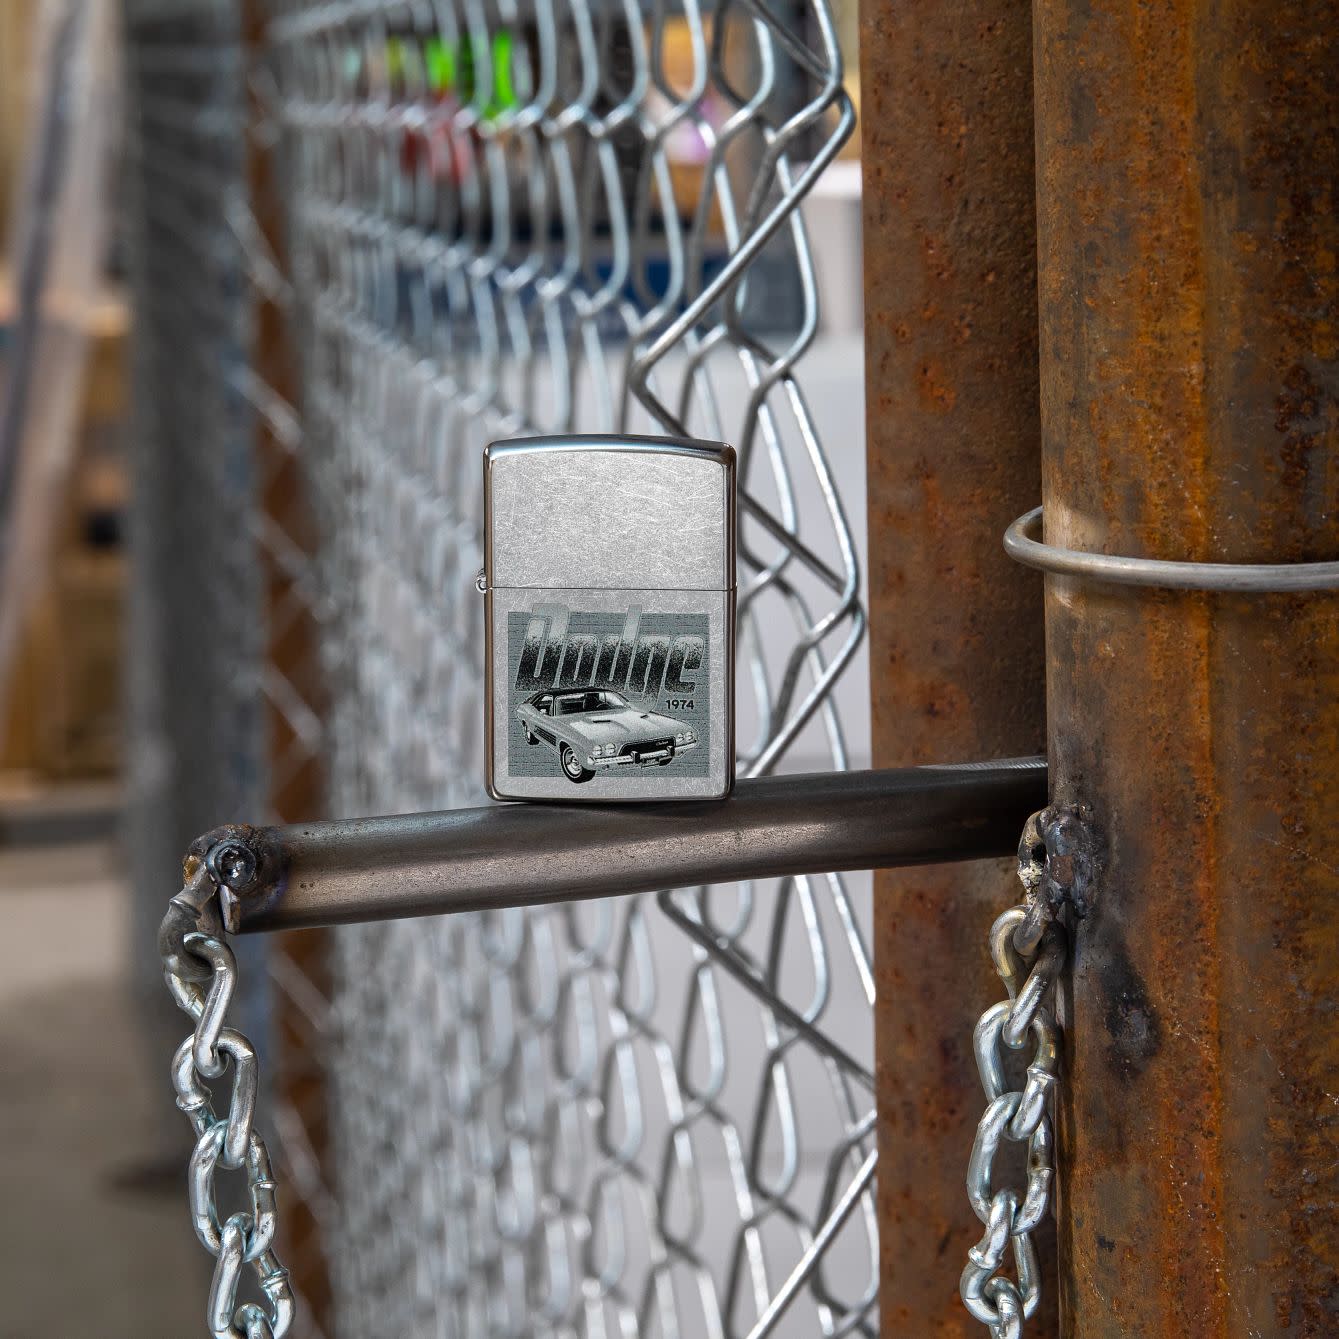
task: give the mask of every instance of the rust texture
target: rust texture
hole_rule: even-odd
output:
[[[1339,813],[1339,597],[1332,593],[1244,598],[1122,589],[1047,580],[1047,676],[1054,799],[1090,804],[1107,849],[1093,910],[1080,927],[1064,1005],[1067,1063],[1060,1126],[1062,1333],[1081,1338],[1335,1336],[1339,1327]],[[1294,1],[1038,0],[1035,14],[1044,497],[1047,541],[1095,551],[1173,559],[1269,562],[1339,558],[1339,308],[1335,185],[1339,180],[1339,43],[1332,5]]]
[[[1028,754],[1044,742],[1041,581],[1005,560],[999,538],[1012,518],[1036,504],[1040,491],[1030,10],[1026,2],[917,0],[896,5],[864,0],[861,17],[873,761],[884,766]],[[981,1329],[957,1300],[957,1274],[981,1231],[967,1200],[962,1175],[983,1101],[969,1042],[976,1016],[1001,995],[984,943],[989,924],[1020,892],[1008,861],[879,873],[875,905],[883,1333],[977,1339]],[[1044,1315],[1033,1333],[1052,1332]]]
[[[297,702],[317,720],[322,711],[316,620],[302,585],[315,543],[305,480],[296,445],[265,412],[256,414],[256,462],[263,537],[281,536],[281,541],[261,543],[267,628],[266,681],[284,685],[281,694],[268,693],[265,701],[271,813],[279,822],[301,822],[321,816],[325,791],[320,755],[298,732],[284,703]],[[322,930],[302,930],[275,937],[270,947],[274,992],[275,1090],[286,1110],[283,1149],[288,1158],[285,1181],[300,1192],[281,1199],[281,1254],[300,1300],[298,1324],[303,1334],[330,1334],[334,1318],[320,1191],[329,1162],[329,1131],[321,1039],[310,1005],[328,993],[328,934]],[[257,239],[285,280],[291,274],[285,241],[282,182],[283,162],[273,133],[272,114],[252,81],[248,86],[248,188]],[[300,404],[295,338],[282,292],[252,287],[251,367],[279,405]],[[249,67],[259,75],[270,58],[267,31],[270,7],[261,0],[243,0],[242,11]]]

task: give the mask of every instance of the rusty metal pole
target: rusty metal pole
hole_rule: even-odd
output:
[[[1049,576],[1046,595],[1051,764],[1055,799],[1089,803],[1107,848],[1096,908],[1077,931],[1072,979],[1063,1002],[1067,1060],[1060,1125],[1060,1201],[1063,1334],[1081,1339],[1332,1335],[1339,1332],[1339,681],[1339,598],[1334,593],[1238,596],[1113,587]],[[1291,563],[1339,558],[1339,201],[1339,41],[1332,6],[1300,0],[1231,0],[1211,7],[1182,0],[1036,0],[1035,20],[1045,537],[1049,543],[1100,553],[1181,560]]]
[[[861,6],[861,48],[873,754],[878,767],[1028,753],[1044,741],[1041,584],[1036,575],[1011,567],[998,545],[1003,526],[1034,503],[1040,487],[1030,10],[1026,0],[917,0],[895,5],[866,0]],[[982,1230],[967,1201],[962,1175],[983,1101],[969,1041],[976,1017],[1000,992],[984,946],[988,926],[1018,893],[1010,861],[880,872],[875,901],[882,1322],[885,1335],[975,1339],[982,1330],[957,1300],[957,1274]],[[1053,1332],[1052,1299],[1033,1332]]]
[[[281,821],[296,822],[316,818],[324,809],[325,787],[321,749],[297,727],[292,703],[309,722],[323,717],[323,695],[318,654],[319,630],[303,581],[310,574],[294,563],[311,563],[315,539],[294,408],[301,403],[293,311],[286,286],[291,280],[282,187],[286,167],[274,109],[263,97],[273,65],[268,30],[273,8],[258,0],[244,0],[241,9],[247,60],[247,185],[252,231],[247,238],[260,252],[253,276],[273,269],[277,282],[252,282],[250,371],[261,388],[254,427],[259,510],[265,521],[254,540],[263,571],[267,637],[264,676],[270,808]],[[274,1032],[278,1056],[276,1092],[290,1118],[281,1150],[290,1167],[305,1162],[307,1175],[289,1181],[304,1188],[284,1201],[282,1251],[310,1333],[329,1333],[334,1317],[322,1180],[328,1171],[329,1135],[325,1074],[310,1022],[290,991],[297,980],[308,999],[328,993],[328,936],[318,929],[289,932],[271,943],[271,976],[275,983]]]

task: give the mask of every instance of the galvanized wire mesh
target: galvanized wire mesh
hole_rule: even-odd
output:
[[[240,41],[236,14],[222,4],[158,5],[140,3],[129,8],[127,55],[129,102],[127,233],[135,292],[135,423],[131,438],[136,460],[134,540],[141,548],[134,583],[154,621],[131,644],[150,648],[140,663],[157,677],[139,703],[158,718],[153,730],[138,729],[160,741],[156,757],[138,749],[135,756],[171,773],[168,803],[179,811],[171,826],[188,837],[224,809],[252,813],[265,792],[256,676],[264,629],[254,613],[259,604],[251,409],[242,392],[250,353],[244,248],[230,225],[245,204]]]
[[[298,419],[273,379],[294,354],[260,349],[265,304],[286,304],[288,290],[253,211],[258,137],[268,134],[251,109],[255,50],[243,7],[232,0],[127,0],[124,15],[127,124],[124,229],[135,310],[130,689],[130,847],[133,857],[137,983],[154,1063],[162,1065],[181,1039],[181,1017],[166,998],[154,945],[165,889],[192,837],[225,821],[296,819],[291,792],[324,749],[307,646],[314,605],[313,571],[294,477],[302,440]],[[238,1022],[268,1058],[262,1120],[287,1182],[285,1259],[294,1271],[303,1335],[319,1336],[326,1288],[323,1227],[330,1217],[316,1151],[323,1142],[322,1033],[325,1015],[319,954],[289,938],[277,945],[243,939],[236,946],[243,986]],[[175,1123],[163,1143],[174,1147]]]
[[[794,374],[815,334],[818,297],[799,201],[853,127],[829,5],[823,0],[640,3],[622,0],[441,0],[388,4],[278,4],[270,26],[271,62],[253,80],[278,136],[289,225],[290,317],[300,345],[302,398],[293,417],[244,378],[242,400],[287,423],[320,523],[313,567],[293,588],[317,616],[327,715],[318,741],[299,695],[269,694],[307,748],[325,748],[333,813],[393,812],[481,800],[480,450],[489,440],[539,431],[682,430],[736,445],[744,494],[739,606],[741,772],[766,773],[798,755],[844,767],[847,751],[831,690],[864,632],[854,545],[811,410]],[[871,1076],[866,1052],[836,1021],[867,1010],[874,991],[859,911],[837,876],[675,892],[592,904],[345,929],[335,936],[326,1060],[332,1144],[323,1182],[309,1159],[297,1181],[325,1217],[338,1334],[353,1336],[873,1334],[877,1288]],[[194,340],[180,256],[171,275],[148,276],[165,335]],[[195,177],[186,163],[179,181],[152,183],[176,167],[145,167],[145,186],[175,199]],[[227,543],[254,553],[263,538],[241,526]],[[179,580],[221,584],[200,569]],[[252,245],[252,278],[268,271]]]
[[[130,0],[124,11],[126,110],[123,234],[134,297],[134,420],[128,443],[134,477],[130,523],[129,748],[130,838],[135,888],[137,982],[156,1051],[170,1053],[180,1039],[180,1018],[164,995],[160,965],[150,950],[162,912],[162,889],[192,837],[228,816],[262,814],[266,789],[265,740],[257,686],[263,645],[260,578],[254,543],[256,497],[251,410],[243,393],[250,347],[245,251],[231,224],[245,204],[241,35],[235,7],[212,0]],[[262,973],[250,971],[247,1027],[260,1026]]]

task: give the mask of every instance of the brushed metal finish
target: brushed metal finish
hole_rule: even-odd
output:
[[[268,895],[242,903],[242,931],[262,931],[550,903],[736,880],[975,859],[1012,853],[1027,815],[1046,803],[1047,772],[1044,759],[1032,758],[983,763],[741,780],[728,800],[620,806],[512,805],[295,825],[268,830],[285,872]]]
[[[724,798],[734,781],[735,537],[735,455],[729,446],[683,438],[576,435],[526,438],[490,444],[484,452],[485,728],[486,788],[493,798],[595,803]],[[698,689],[709,702],[701,748],[706,749],[706,773],[684,775],[682,767],[632,766],[588,773],[579,790],[555,761],[546,774],[535,775],[524,746],[517,757],[508,616],[554,605],[570,606],[575,613],[625,615],[631,609],[706,617],[707,650]],[[636,704],[653,710],[655,693],[649,688]]]
[[[489,586],[685,590],[719,590],[734,587],[733,516],[734,451],[727,446],[684,439],[591,436],[536,438],[490,445],[485,454],[485,575]]]

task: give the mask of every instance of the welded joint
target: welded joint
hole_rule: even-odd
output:
[[[1026,955],[1037,946],[1046,927],[1067,905],[1078,919],[1090,913],[1095,895],[1098,844],[1088,805],[1052,805],[1032,815],[1024,826],[1018,849],[1018,876],[1025,889],[1026,916],[1015,933],[1015,946]]]
[[[217,890],[224,931],[232,935],[240,930],[242,903],[255,904],[280,891],[284,869],[282,846],[275,829],[244,824],[225,824],[200,835],[191,843],[184,861],[183,871],[188,882],[201,862]]]
[[[158,934],[158,947],[166,972],[187,981],[205,981],[211,976],[209,966],[186,947],[186,936],[200,932],[212,937],[240,931],[243,903],[261,902],[281,892],[284,867],[282,848],[274,829],[229,823],[198,836],[191,844],[183,861],[183,889],[170,901]]]

